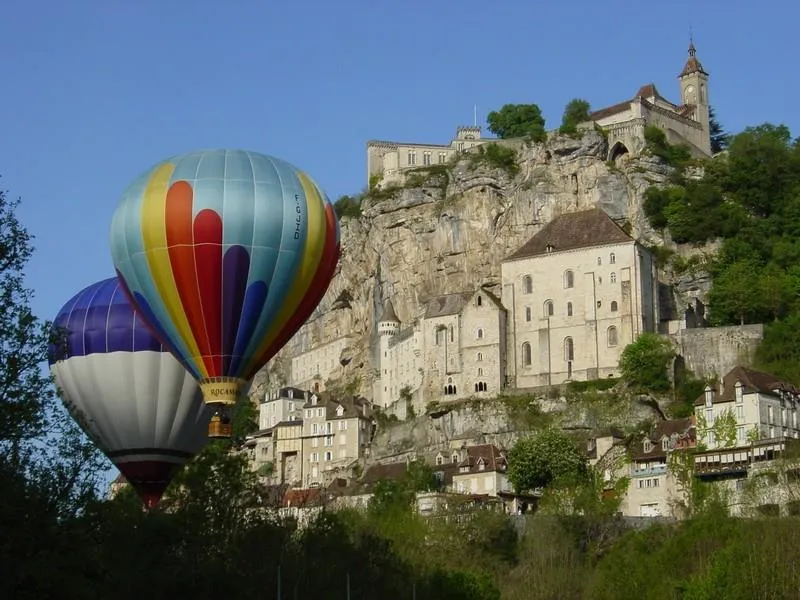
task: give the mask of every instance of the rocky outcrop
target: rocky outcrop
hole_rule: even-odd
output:
[[[499,142],[516,151],[516,165],[494,166],[485,154],[472,150],[454,164],[419,170],[406,177],[406,185],[373,192],[363,200],[361,217],[341,219],[341,260],[329,290],[313,316],[281,352],[281,356],[294,355],[346,334],[356,336],[334,376],[341,381],[359,381],[368,396],[373,375],[374,320],[381,312],[384,301],[391,297],[398,316],[406,325],[419,316],[425,301],[438,295],[483,287],[499,293],[501,261],[558,214],[598,206],[647,244],[664,243],[659,233],[651,229],[641,209],[646,188],[666,181],[670,169],[653,156],[623,157],[616,163],[607,163],[607,142],[600,132],[589,130],[579,139],[552,133],[545,144],[528,144],[515,140]],[[272,380],[286,379],[288,362],[277,358],[267,367]],[[257,388],[268,379],[260,373]]]

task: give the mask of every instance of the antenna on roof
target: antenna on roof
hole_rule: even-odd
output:
[[[477,127],[477,106],[475,103],[474,108],[474,127]]]

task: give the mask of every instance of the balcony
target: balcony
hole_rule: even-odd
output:
[[[631,469],[631,477],[642,477],[664,475],[667,471],[667,464],[653,464],[643,468],[639,468],[634,465]]]

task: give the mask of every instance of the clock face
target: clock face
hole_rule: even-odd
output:
[[[692,85],[687,85],[684,90],[684,104],[693,104],[696,102],[696,98],[695,87]]]

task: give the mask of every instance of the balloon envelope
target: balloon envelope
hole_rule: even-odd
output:
[[[306,174],[278,158],[241,150],[210,150],[189,153],[168,159],[142,174],[126,191],[112,218],[111,247],[114,264],[131,300],[163,342],[203,386],[206,401],[211,401],[208,382],[247,381],[284,345],[311,314],[325,294],[339,258],[339,225],[331,202]],[[222,403],[232,403],[234,392]]]
[[[156,505],[176,471],[206,444],[206,428],[209,415],[196,382],[177,360],[165,349],[130,304],[115,276],[88,286],[65,304],[54,321],[54,340],[49,349],[49,363],[57,386],[68,409],[90,438],[110,459],[135,489],[147,506]]]

